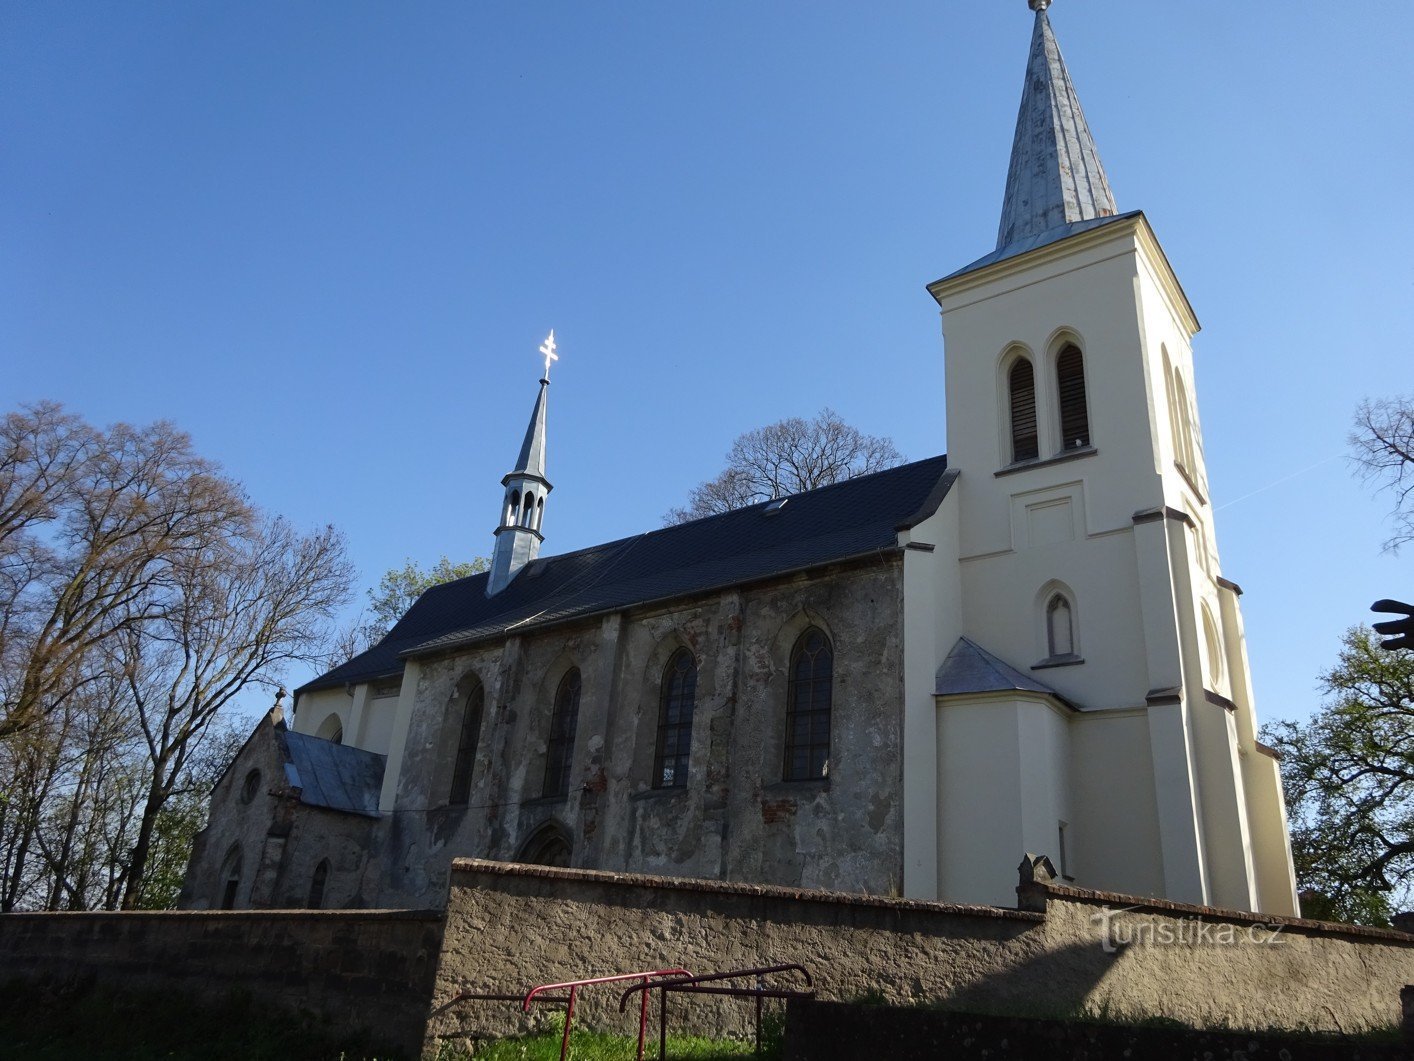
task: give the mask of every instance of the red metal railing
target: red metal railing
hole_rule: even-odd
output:
[[[650,986],[654,979],[665,977],[693,977],[686,969],[674,968],[583,979],[562,983],[536,986],[526,995],[523,1002],[523,1010],[528,1013],[531,1005],[540,993],[568,988],[567,1006],[560,1058],[567,1061],[571,1027],[578,992],[581,987],[639,979],[643,981],[642,986]],[[645,990],[641,1006],[637,1056],[638,1061],[643,1061],[645,1048],[648,1002],[648,996]],[[621,1001],[620,1011],[624,1008]]]
[[[756,1011],[755,1036],[755,1054],[760,1057],[762,1008],[764,999],[814,998],[813,979],[804,965],[790,964],[739,970],[702,976],[686,974],[679,978],[640,983],[629,988],[621,995],[619,1008],[622,1013],[631,995],[642,991],[641,1021],[638,1058],[642,1061],[644,1048],[643,1042],[649,990],[658,989],[660,996],[660,1048],[659,1061],[666,1061],[666,1035],[669,992],[754,998]],[[797,971],[804,979],[807,991],[782,988],[767,988],[763,980],[766,975]],[[755,976],[757,981],[756,986],[751,988],[701,986],[709,983]]]
[[[692,978],[691,972],[680,967],[583,979],[563,983],[539,985],[524,995],[488,992],[461,991],[446,1003],[444,1010],[459,1002],[469,1000],[518,1002],[527,1013],[533,1004],[566,1004],[566,1016],[561,1048],[561,1061],[566,1061],[575,1006],[580,988],[600,984],[641,980],[646,987],[655,979],[665,977]],[[644,1058],[646,1037],[648,997],[645,992],[641,1006],[637,1056],[640,1061]],[[545,993],[568,989],[567,995],[550,995]],[[620,1012],[625,1008],[621,1002]]]

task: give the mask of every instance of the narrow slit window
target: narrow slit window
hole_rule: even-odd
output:
[[[1029,360],[1021,358],[1014,363],[1008,374],[1010,401],[1012,462],[1017,462],[1036,459],[1039,455],[1035,378],[1033,366]]]
[[[1051,598],[1047,608],[1048,651],[1051,658],[1061,658],[1075,655],[1074,620],[1072,608],[1069,601],[1062,594],[1057,594]]]
[[[312,878],[307,907],[315,910],[322,909],[329,870],[329,859],[323,859],[316,867]]]
[[[581,679],[579,669],[572,669],[561,681],[556,693],[551,721],[542,794],[548,797],[568,794],[572,765],[572,755],[576,731],[581,689]]]
[[[465,699],[459,732],[459,737],[449,796],[449,805],[466,805],[469,800],[475,760],[483,717],[484,701],[484,689],[478,681]]]
[[[653,778],[654,788],[684,787],[687,783],[697,675],[697,666],[692,653],[684,648],[674,653],[666,668],[661,688],[659,720]]]
[[[1061,447],[1063,451],[1086,447],[1091,444],[1091,439],[1086,392],[1083,354],[1077,346],[1069,344],[1061,352],[1057,360],[1057,380],[1060,412],[1061,434]]]
[[[791,657],[787,696],[784,778],[789,781],[826,778],[829,766],[832,696],[833,651],[829,640],[819,628],[809,628],[798,639]]]

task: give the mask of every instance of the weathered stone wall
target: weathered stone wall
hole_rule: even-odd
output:
[[[420,1046],[442,935],[442,918],[436,913],[396,911],[320,912],[227,911],[10,914],[0,917],[0,978],[60,985],[91,981],[112,989],[155,989],[198,998],[222,998],[239,991],[276,1009],[314,1012],[338,1030],[361,1030],[396,1054],[415,1057]]]
[[[294,909],[308,906],[316,867],[327,858],[330,866],[319,907],[323,909],[362,909],[386,906],[380,899],[382,864],[376,860],[379,820],[301,804],[298,790],[289,785],[274,729],[278,709],[259,723],[213,790],[211,821],[197,836],[179,902],[184,909],[222,909],[227,882],[233,874],[238,880],[232,909]],[[254,777],[253,788],[247,791],[247,780]]]
[[[1038,1017],[1092,1014],[1123,1022],[1165,1017],[1196,1027],[1316,1029],[1351,1032],[1399,1025],[1401,985],[1414,981],[1414,938],[1401,933],[1247,915],[1042,885],[1029,885],[1024,897],[1033,910],[1014,910],[800,891],[770,887],[562,870],[461,860],[455,863],[430,1036],[454,1038],[502,1033],[521,1025],[513,1006],[450,1000],[461,990],[523,992],[535,984],[678,965],[700,974],[786,962],[801,962],[813,972],[821,999],[841,1001],[868,996],[896,1004],[944,1004],[947,1008]],[[738,1002],[675,1002],[673,1026],[747,1032],[750,1007]],[[633,1022],[617,1013],[617,992],[597,988],[586,994],[585,1019],[628,1030]]]
[[[640,609],[488,644],[423,664],[397,790],[397,808],[372,842],[367,877],[377,877],[380,905],[434,906],[446,895],[450,861],[458,855],[514,860],[537,830],[556,827],[569,839],[574,866],[706,878],[729,878],[875,894],[897,893],[902,876],[900,730],[902,706],[901,566],[896,555],[865,564],[736,590],[656,609]],[[826,630],[835,646],[831,761],[827,781],[782,782],[787,669],[796,638],[811,624]],[[653,789],[651,779],[663,671],[673,651],[690,648],[699,664],[689,778],[683,788]],[[560,681],[571,667],[580,668],[582,687],[570,792],[561,798],[541,796],[552,699]],[[446,805],[467,690],[477,681],[485,690],[485,712],[467,806]]]

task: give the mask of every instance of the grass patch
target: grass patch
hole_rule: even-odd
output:
[[[461,1058],[473,1057],[475,1061],[559,1061],[562,1034],[552,1032],[528,1036],[489,1041],[477,1047],[474,1056],[459,1052],[439,1052],[438,1061],[457,1061]],[[754,1057],[754,1044],[732,1040],[716,1040],[698,1037],[669,1035],[666,1056],[673,1061],[721,1061]],[[572,1033],[569,1057],[575,1061],[635,1061],[637,1046],[636,1038],[575,1029]],[[657,1040],[654,1036],[646,1051],[646,1057],[657,1058]],[[780,1058],[779,1050],[768,1052],[763,1045],[763,1058],[771,1059]]]
[[[327,1025],[311,1017],[273,1010],[245,996],[234,995],[223,1002],[199,1001],[153,991],[118,991],[81,984],[54,989],[14,981],[0,988],[0,1061],[228,1061],[392,1061],[395,1055],[378,1049],[367,1038]]]
[[[474,1053],[447,1045],[438,1052],[436,1061],[461,1061],[470,1057],[477,1061],[559,1061],[563,1030],[563,1014],[548,1014],[549,1029],[534,1034],[487,1041],[477,1044]],[[731,1061],[756,1057],[754,1041],[670,1034],[667,1039],[667,1058],[671,1061]],[[571,1061],[635,1061],[637,1054],[637,1037],[577,1029],[572,1030],[569,1054]],[[767,1012],[762,1023],[762,1061],[779,1061],[782,1055],[784,1016]],[[644,1056],[657,1059],[658,1042],[655,1030],[651,1027]]]

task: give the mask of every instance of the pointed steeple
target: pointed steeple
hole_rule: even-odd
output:
[[[1095,144],[1046,13],[1051,0],[1027,0],[1037,15],[1011,159],[998,238],[998,249],[1072,223],[1116,215],[1117,208]]]
[[[546,419],[546,400],[549,383],[548,378],[541,378],[540,389],[533,408],[532,414],[516,465],[510,476],[530,475],[543,479],[545,474]]]
[[[521,568],[536,558],[543,539],[541,531],[545,500],[552,487],[545,475],[546,414],[549,366],[556,359],[553,330],[540,351],[546,358],[545,373],[539,381],[540,387],[515,467],[501,480],[505,491],[500,522],[495,532],[496,540],[485,593],[490,597],[505,588]]]

